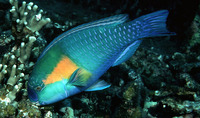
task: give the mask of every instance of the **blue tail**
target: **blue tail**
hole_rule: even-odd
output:
[[[115,61],[112,66],[115,66],[120,64],[124,62],[130,58],[134,53],[141,43],[143,41],[137,39],[147,37],[164,36],[175,35],[175,33],[173,32],[168,31],[166,27],[166,23],[168,14],[168,11],[166,10],[162,10],[160,11],[154,12],[140,17],[132,21],[122,24],[121,28],[127,29],[126,28],[126,27],[131,28],[127,30],[127,35],[132,36],[132,40],[129,40],[131,42],[129,42],[130,44],[123,49],[120,55]],[[128,42],[128,39],[127,41]]]
[[[157,11],[140,17],[130,22],[135,23],[139,23],[141,27],[140,26],[140,31],[139,35],[140,34],[138,38],[151,37],[160,36],[164,36],[175,35],[175,33],[173,32],[168,31],[166,25],[166,23],[168,15],[168,11],[166,10],[159,10],[161,11]]]

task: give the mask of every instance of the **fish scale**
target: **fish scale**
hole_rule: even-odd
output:
[[[89,66],[83,62],[85,62],[85,61],[93,63],[96,62],[96,63],[100,63],[104,61],[108,58],[111,58],[113,53],[117,53],[114,51],[119,50],[120,50],[118,45],[111,45],[115,42],[111,40],[109,40],[109,38],[104,35],[103,35],[101,40],[96,40],[93,34],[93,37],[90,37],[91,41],[89,39],[88,42],[89,44],[84,48],[80,48],[84,45],[86,45],[85,41],[83,40],[85,36],[80,34],[79,32],[80,38],[78,40],[80,41],[78,46],[73,47],[76,49],[77,47],[79,51],[75,52],[73,52],[73,54],[69,56],[72,60],[75,60],[77,64],[81,63],[80,66],[88,70],[93,70],[100,65],[93,65]],[[72,53],[69,48],[73,46],[67,46],[73,44],[68,44],[63,46],[68,47],[66,51],[65,49],[65,54],[67,55],[71,53]],[[93,56],[93,54],[97,55],[101,55],[101,60],[98,59],[98,56]],[[97,29],[96,32],[97,34],[100,33]],[[100,45],[97,45],[96,44],[91,42],[95,42]],[[92,46],[93,44],[94,46],[95,44],[95,48]],[[110,55],[107,54],[108,51]],[[86,50],[87,50],[87,52],[83,51]],[[87,35],[88,37],[86,38],[89,38],[89,36]],[[72,43],[76,43],[78,42],[74,42]],[[88,46],[89,48],[89,49],[87,48]],[[62,43],[61,41],[60,43]],[[97,41],[94,41],[95,40]],[[104,44],[101,44],[102,43]]]

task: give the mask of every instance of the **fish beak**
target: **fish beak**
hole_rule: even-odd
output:
[[[28,96],[31,102],[38,102],[38,98],[37,93],[28,86],[27,91],[28,89]]]

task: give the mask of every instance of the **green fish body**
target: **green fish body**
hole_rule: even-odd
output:
[[[166,21],[168,14],[168,10],[162,10],[153,13],[142,16],[130,22],[126,22],[128,18],[128,15],[124,14],[113,16],[89,23],[81,25],[66,32],[62,34],[55,39],[48,45],[39,58],[29,79],[28,86],[28,90],[30,101],[37,102],[41,105],[45,105],[53,103],[64,99],[75,94],[79,93],[83,91],[90,91],[101,90],[111,86],[104,81],[99,79],[110,67],[118,65],[127,60],[132,56],[142,41],[142,38],[146,37],[163,36],[167,36],[175,34],[170,32],[166,28]]]

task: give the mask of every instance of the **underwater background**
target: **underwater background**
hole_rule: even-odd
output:
[[[0,118],[15,117],[32,117],[59,118],[59,117],[70,118],[125,118],[196,118],[200,117],[200,28],[200,4],[199,0],[187,1],[189,0],[95,0],[36,0],[32,1],[28,0],[24,2],[21,0],[0,0],[0,92]],[[101,91],[89,92],[83,92],[63,101],[47,106],[38,106],[34,104],[28,99],[27,88],[27,82],[34,65],[43,49],[56,37],[65,31],[82,24],[117,14],[128,14],[131,20],[143,15],[162,9],[169,10],[169,15],[167,21],[167,25],[169,30],[176,33],[176,36],[151,38],[145,39],[133,56],[127,61],[118,66],[109,69],[101,78],[112,85],[109,88]],[[28,9],[28,13],[24,15],[25,9]]]

